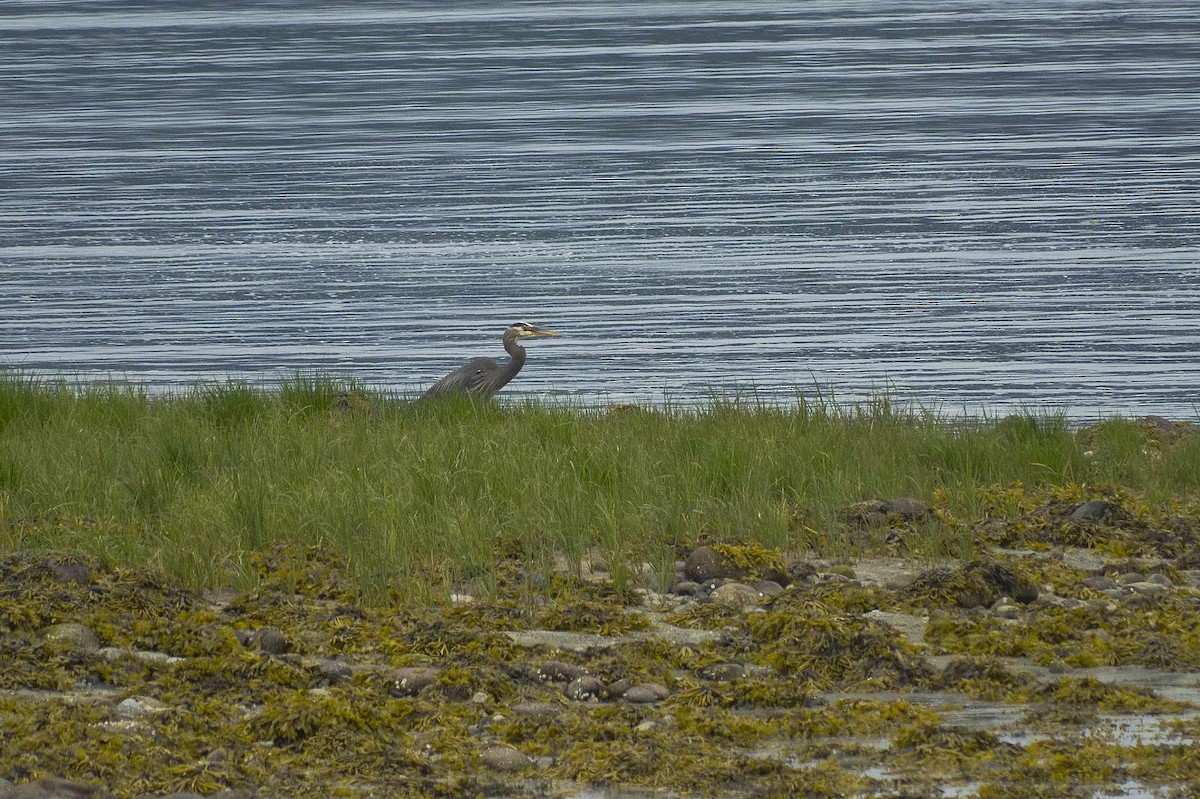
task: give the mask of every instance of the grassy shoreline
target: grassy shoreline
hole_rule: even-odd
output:
[[[668,579],[679,550],[705,540],[737,541],[837,556],[884,546],[884,539],[854,536],[845,523],[845,507],[872,498],[911,496],[930,504],[937,515],[909,538],[907,554],[923,556],[970,554],[970,525],[991,515],[1019,512],[1020,492],[1059,489],[1085,495],[1111,485],[1134,491],[1150,505],[1194,501],[1200,493],[1200,440],[1114,418],[1077,431],[1060,415],[1027,415],[990,419],[954,419],[894,405],[885,399],[850,408],[802,401],[787,407],[718,400],[702,407],[677,409],[403,402],[337,379],[297,378],[269,391],[236,384],[208,385],[162,397],[125,384],[77,385],[0,373],[0,550],[67,550],[160,569],[189,587],[247,587],[256,581],[253,555],[282,542],[331,546],[344,555],[354,578],[369,595],[400,583],[410,595],[438,596],[466,583],[485,592],[494,585],[498,560],[519,557],[538,570],[557,556],[573,561],[599,552],[618,583],[644,567]]]

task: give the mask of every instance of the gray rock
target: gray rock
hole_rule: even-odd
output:
[[[848,526],[855,528],[870,528],[884,526],[887,522],[887,516],[889,503],[882,500],[867,500],[848,506],[841,511]]]
[[[90,652],[97,651],[100,647],[99,639],[91,629],[79,623],[60,623],[42,629],[39,634],[44,640],[57,642],[69,645],[73,649]]]
[[[5,799],[114,799],[112,794],[98,787],[63,779],[50,777],[16,785],[0,792],[0,798]]]
[[[700,546],[691,552],[685,562],[684,573],[689,580],[702,584],[715,578],[734,578],[743,576],[744,571],[729,561],[712,547],[706,546]]]
[[[571,700],[580,701],[598,700],[606,694],[605,685],[595,678],[590,676],[585,676],[573,680],[566,689],[566,694]]]
[[[1170,589],[1160,584],[1152,582],[1136,582],[1127,585],[1126,587],[1140,595],[1156,599],[1165,597],[1170,593]]]
[[[627,690],[633,686],[633,681],[627,678],[623,678],[610,683],[606,687],[606,692],[609,697],[621,697]]]
[[[1126,586],[1133,583],[1144,582],[1146,579],[1144,575],[1139,572],[1127,572],[1119,576],[1116,581],[1119,585]]]
[[[792,564],[789,568],[789,574],[792,582],[814,582],[818,574],[818,569],[811,563],[802,561]]]
[[[657,692],[645,685],[633,685],[623,693],[621,698],[630,703],[637,704],[650,704],[655,703],[661,700]]]
[[[1118,587],[1116,582],[1107,576],[1096,576],[1083,580],[1081,585],[1100,591],[1106,591],[1114,589]]]
[[[537,669],[537,676],[541,681],[569,682],[588,675],[589,671],[584,667],[555,660],[544,664]]]
[[[702,586],[698,583],[690,580],[681,580],[673,586],[672,593],[682,596],[692,596],[701,590]]]
[[[331,685],[343,683],[351,678],[353,671],[349,663],[333,658],[319,658],[314,664],[321,678]]]
[[[659,700],[665,700],[671,696],[671,691],[665,684],[657,682],[642,683],[641,686],[651,691],[657,696]]]
[[[898,497],[887,502],[885,512],[890,516],[906,521],[911,521],[930,515],[930,510],[925,503],[910,497]]]
[[[1068,518],[1070,522],[1077,524],[1100,523],[1109,518],[1120,507],[1114,504],[1100,500],[1092,499],[1084,502],[1074,508]]]
[[[509,709],[513,714],[526,717],[541,718],[555,717],[561,713],[561,706],[550,702],[534,702],[522,702],[514,705]]]
[[[168,706],[152,697],[144,696],[135,696],[124,699],[113,708],[112,714],[113,720],[128,721],[160,714],[169,710]]]
[[[1175,586],[1174,582],[1164,574],[1160,573],[1154,573],[1146,576],[1146,582],[1155,583],[1168,588],[1174,588]]]
[[[730,681],[739,679],[747,675],[747,670],[745,666],[735,663],[721,663],[704,668],[701,672],[701,676],[707,679],[715,681]]]
[[[495,745],[485,748],[480,754],[480,760],[484,765],[497,771],[510,772],[520,771],[534,766],[534,761],[528,756],[513,747],[502,745]]]
[[[73,559],[65,562],[51,564],[50,569],[55,581],[62,584],[71,583],[81,586],[87,586],[91,580],[91,569],[82,560]]]
[[[280,655],[289,651],[290,645],[282,632],[274,628],[266,628],[252,632],[244,641],[244,645],[251,648],[269,655]]]
[[[1020,617],[1022,613],[1021,609],[1018,605],[1002,602],[993,607],[991,612],[994,617],[1007,620],[1014,620]]]
[[[395,697],[414,696],[434,684],[441,674],[441,669],[434,667],[422,666],[398,668],[392,675],[389,693]]]
[[[763,596],[771,596],[780,593],[785,589],[777,582],[770,580],[761,580],[753,583],[753,587]]]
[[[742,583],[731,582],[722,585],[711,592],[710,597],[713,602],[733,607],[746,607],[757,606],[761,597],[760,593],[754,588]]]

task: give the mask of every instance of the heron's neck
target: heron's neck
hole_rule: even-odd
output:
[[[502,340],[505,351],[510,354],[510,361],[505,371],[510,375],[514,375],[521,369],[525,362],[527,353],[525,349],[518,344],[515,336],[511,336],[505,335]]]

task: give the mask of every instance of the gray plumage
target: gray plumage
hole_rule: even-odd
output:
[[[520,339],[548,337],[557,337],[559,333],[524,322],[516,322],[508,327],[502,336],[502,344],[511,357],[507,363],[501,364],[489,358],[474,358],[439,380],[425,392],[424,397],[466,395],[482,398],[488,398],[496,394],[516,376],[526,362],[526,350],[517,343]]]

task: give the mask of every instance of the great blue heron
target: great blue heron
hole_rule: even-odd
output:
[[[549,329],[537,327],[526,322],[515,322],[504,331],[502,338],[504,349],[511,355],[508,363],[502,365],[489,358],[474,358],[439,380],[425,392],[424,397],[463,395],[484,398],[493,396],[516,376],[526,361],[526,350],[518,344],[518,340],[534,338],[557,337],[558,333]]]

